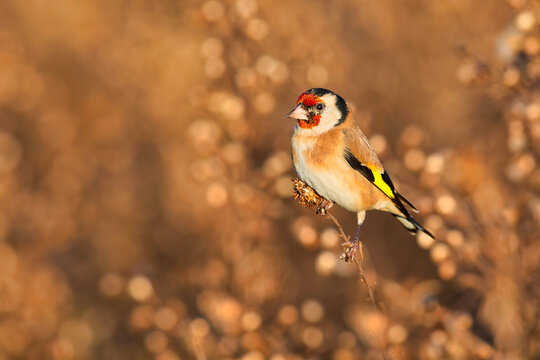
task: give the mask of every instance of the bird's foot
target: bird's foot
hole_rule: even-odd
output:
[[[322,197],[322,202],[318,205],[316,210],[316,214],[320,214],[323,215],[327,214],[329,209],[334,205],[334,202],[330,200],[323,198]]]
[[[341,259],[343,259],[347,262],[351,262],[355,260],[356,257],[360,262],[364,259],[363,258],[362,244],[356,236],[352,241],[347,241],[341,244],[342,245],[344,249],[344,253],[341,255]]]

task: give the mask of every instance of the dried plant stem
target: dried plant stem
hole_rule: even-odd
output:
[[[317,213],[327,216],[333,221],[345,243],[349,243],[349,238],[345,233],[342,226],[338,221],[329,211],[329,209],[333,203],[322,197],[312,188],[300,179],[292,179],[294,189],[293,196],[302,206],[313,209],[315,208]],[[370,301],[374,308],[377,309],[377,305],[374,298],[374,293],[367,280],[361,265],[363,259],[362,244],[360,241],[358,247],[358,257],[353,257],[355,263],[356,263],[361,281],[364,283],[367,289]]]
[[[361,262],[358,258],[354,257],[354,261],[358,269],[358,271],[361,282],[363,282],[366,288],[368,293],[369,299],[374,310],[381,310],[384,314],[385,312],[382,306],[378,307],[374,297],[374,293],[372,288],[369,284],[363,270]],[[327,211],[325,215],[331,219],[337,227],[341,237],[348,242],[349,238],[345,233],[342,226],[338,221],[331,213]],[[387,360],[387,348],[385,343],[384,349],[381,349],[381,353],[384,360]],[[362,244],[361,242],[358,243],[360,256],[363,260]]]
[[[377,309],[377,305],[374,298],[374,295],[372,287],[368,283],[362,267],[361,263],[358,259],[354,258],[354,262],[356,263],[361,281],[364,283],[366,288],[368,292],[369,298],[371,302],[374,309]]]
[[[361,264],[361,260],[359,260],[355,256],[354,261],[357,266],[359,275],[360,276],[360,280],[364,283],[367,290],[370,301],[375,310],[377,308],[377,304],[375,300],[373,290],[369,284],[365,275]],[[345,233],[342,226],[334,216],[328,211],[325,215],[329,217],[334,223],[338,229],[340,235],[345,241],[349,241],[349,237]],[[363,259],[362,244],[360,241],[359,245],[359,254]]]
[[[327,216],[332,220],[338,229],[342,238],[346,241],[348,241],[348,237],[345,234],[342,226],[341,225],[333,215],[329,212],[327,212],[326,215]]]

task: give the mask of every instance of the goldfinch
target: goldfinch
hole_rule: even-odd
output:
[[[349,107],[343,98],[330,90],[319,88],[313,88],[300,95],[296,103],[296,107],[285,116],[297,120],[292,137],[292,158],[295,169],[299,177],[320,195],[350,211],[357,213],[357,225],[356,234],[353,241],[346,244],[345,260],[353,260],[358,248],[359,232],[367,210],[377,210],[389,212],[399,220],[407,230],[413,234],[422,231],[431,237],[435,237],[411,217],[404,204],[417,212],[416,207],[397,191],[366,137],[355,122]]]

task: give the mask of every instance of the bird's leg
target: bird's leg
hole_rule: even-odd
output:
[[[362,248],[360,244],[359,238],[361,226],[365,218],[365,211],[363,211],[358,213],[358,222],[355,236],[353,240],[342,243],[342,246],[346,247],[345,251],[344,256],[345,261],[353,261],[358,251],[359,256],[359,260],[362,261],[363,257]]]
[[[325,198],[321,198],[323,199],[321,203],[319,205],[316,210],[316,214],[318,214],[325,215],[328,211],[334,204],[334,202]]]
[[[356,233],[354,238],[352,241],[348,241],[340,244],[346,248],[345,250],[344,257],[345,261],[353,261],[359,248],[359,236],[361,225],[362,224],[357,224]],[[359,252],[360,256],[360,260],[363,258],[362,251],[360,250]]]

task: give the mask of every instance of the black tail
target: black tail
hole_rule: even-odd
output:
[[[423,232],[432,238],[435,239],[434,235],[418,223],[409,213],[405,207],[402,202],[403,201],[409,206],[416,212],[419,210],[409,201],[399,193],[395,192],[397,196],[392,200],[401,214],[393,214],[411,234],[415,234],[419,231]]]
[[[407,213],[405,213],[406,217],[399,215],[393,214],[411,234],[415,234],[419,231],[423,232],[432,238],[435,239],[434,235],[429,231],[427,230],[422,226],[413,218]]]
[[[396,192],[396,194],[400,199],[402,201],[406,204],[416,213],[420,212],[419,211],[414,205],[401,194]]]

